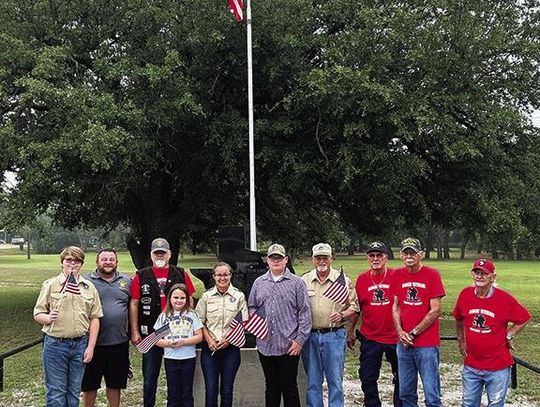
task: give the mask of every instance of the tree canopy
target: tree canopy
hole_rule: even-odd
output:
[[[399,228],[414,233],[427,224],[480,234],[494,246],[515,245],[536,235],[539,206],[539,164],[538,133],[526,116],[539,106],[538,1],[459,1],[278,0],[253,4],[257,214],[258,229],[264,237],[301,249],[343,228],[359,235],[383,238]],[[12,219],[26,221],[46,212],[61,226],[113,228],[122,223],[131,227],[128,245],[137,266],[147,264],[150,241],[157,236],[168,238],[177,257],[179,240],[189,232],[210,236],[220,223],[245,223],[248,217],[248,182],[245,29],[228,14],[225,1],[79,1],[5,0],[0,6],[0,108],[3,116],[0,132],[0,169],[16,172],[17,184],[5,197]]]

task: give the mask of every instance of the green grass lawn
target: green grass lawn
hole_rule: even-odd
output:
[[[0,255],[0,349],[1,353],[40,337],[40,326],[33,321],[32,310],[42,282],[60,272],[59,255],[33,255],[29,261],[23,252],[20,254]],[[513,293],[533,314],[533,320],[517,338],[515,354],[540,367],[540,262],[526,261],[500,261],[496,263],[499,286]],[[40,354],[41,348],[38,346],[7,359],[4,372],[5,390],[0,396],[0,405],[26,406],[43,404],[43,387]],[[431,260],[430,265],[440,270],[447,293],[443,303],[443,315],[441,321],[441,335],[454,335],[453,322],[451,310],[461,289],[471,283],[469,271],[473,261],[450,260],[442,262]],[[534,405],[540,405],[540,376],[523,368],[518,368],[519,385],[514,397],[527,396]],[[363,255],[339,256],[334,260],[334,267],[339,268],[341,265],[352,280],[366,268],[367,263]],[[444,341],[441,354],[443,363],[460,365],[461,360],[456,343],[452,341]],[[216,260],[210,256],[186,256],[179,261],[184,268],[199,268],[210,267]],[[134,268],[128,253],[120,253],[119,258],[120,270],[131,276],[134,272]],[[351,376],[357,377],[357,351],[349,353],[347,365]],[[295,261],[296,273],[301,274],[311,268],[310,259]],[[82,272],[91,272],[94,267],[95,254],[89,254]],[[136,400],[140,400],[140,382],[136,387],[128,392],[134,400],[132,405],[137,405]],[[193,277],[197,290],[197,297],[203,290],[202,283]],[[139,362],[140,357],[133,355],[135,367],[140,374]],[[402,264],[398,261],[392,261],[389,266],[397,267]]]

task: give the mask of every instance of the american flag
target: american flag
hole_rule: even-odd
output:
[[[228,0],[230,9],[231,11],[234,15],[237,21],[239,22],[243,20],[243,1],[241,0]]]
[[[230,327],[228,331],[225,336],[225,337],[229,343],[240,348],[240,347],[244,346],[246,341],[245,336],[245,330],[244,330],[242,313],[240,310],[230,323]]]
[[[66,279],[62,288],[61,293],[64,294],[68,293],[68,292],[76,295],[80,295],[81,294],[80,290],[79,285],[72,271],[71,271],[69,275]]]
[[[346,282],[345,275],[342,269],[337,279],[321,294],[325,297],[342,305],[344,305],[347,303],[349,292]]]
[[[136,346],[140,353],[147,353],[158,341],[166,336],[171,332],[170,328],[169,323],[167,323],[150,334],[145,338],[138,344]]]
[[[245,330],[251,333],[255,336],[260,339],[265,339],[269,332],[268,324],[265,316],[264,309],[261,307],[251,314],[249,318],[244,324]]]

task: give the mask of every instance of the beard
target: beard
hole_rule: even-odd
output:
[[[111,274],[115,272],[116,272],[116,267],[106,267],[98,269],[99,273],[107,274]]]
[[[329,270],[328,266],[324,265],[320,266],[318,266],[317,265],[316,270],[319,272],[323,273],[328,271]]]
[[[166,261],[162,259],[159,259],[155,261],[155,266],[159,268],[161,268],[165,267],[166,263]]]

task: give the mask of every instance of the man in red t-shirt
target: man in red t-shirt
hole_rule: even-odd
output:
[[[456,326],[459,348],[464,358],[464,365],[462,374],[463,400],[462,405],[466,407],[480,405],[483,388],[485,385],[489,406],[504,406],[510,378],[510,370],[513,363],[513,358],[510,351],[512,341],[516,334],[530,321],[531,313],[509,293],[493,286],[496,279],[495,266],[491,260],[479,259],[474,262],[471,272],[473,280],[473,286],[466,287],[461,292],[456,303],[453,314],[456,320]]]
[[[441,311],[441,299],[446,295],[439,272],[435,269],[421,264],[424,254],[420,241],[410,237],[403,240],[400,258],[404,261],[405,267],[395,270],[393,286],[394,297],[393,312],[393,318],[399,342],[397,346],[398,366],[400,381],[400,396],[404,407],[418,406],[417,383],[419,374],[423,384],[426,406],[442,407],[441,400],[439,368],[440,354],[439,318]]]
[[[364,395],[364,407],[381,407],[377,382],[380,374],[383,356],[384,354],[392,368],[394,387],[393,404],[398,407],[402,405],[399,395],[398,365],[396,351],[396,344],[398,340],[392,318],[392,305],[393,301],[392,288],[394,271],[386,267],[388,256],[388,250],[385,244],[381,242],[372,242],[366,252],[370,268],[357,277],[355,286],[360,312],[361,321],[359,330],[354,330],[360,314],[354,313],[351,318],[348,343],[350,348],[354,347],[355,333],[360,343],[360,360],[359,375]]]
[[[186,285],[190,296],[190,305],[193,309],[193,295],[195,289],[189,275],[181,268],[169,264],[171,253],[169,243],[164,238],[156,238],[151,245],[151,257],[153,265],[137,271],[131,286],[131,298],[129,311],[132,342],[136,345],[146,336],[152,333],[154,325],[160,313],[165,309],[167,292],[175,283],[182,283]],[[158,380],[163,356],[163,348],[155,346],[148,352],[143,354],[143,361],[142,366],[144,382],[143,389],[143,407],[154,407]]]

